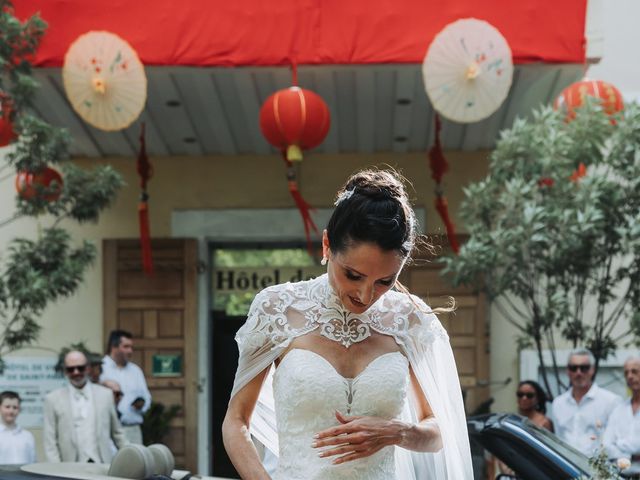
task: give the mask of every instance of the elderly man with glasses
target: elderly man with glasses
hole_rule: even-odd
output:
[[[112,390],[89,381],[88,360],[84,353],[77,351],[69,351],[64,358],[64,371],[69,384],[51,392],[46,396],[44,406],[44,448],[47,462],[83,462],[106,463],[111,461],[113,455],[111,439],[118,449],[128,443],[116,414]]]
[[[588,456],[594,455],[602,446],[602,439],[610,413],[621,400],[619,396],[605,389],[599,387],[592,381],[595,374],[595,360],[591,352],[586,349],[578,349],[570,352],[567,367],[567,372],[571,386],[569,390],[555,398],[552,404],[552,418],[556,434],[567,443]]]

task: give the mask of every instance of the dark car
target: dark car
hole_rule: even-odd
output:
[[[592,478],[595,474],[586,456],[569,446],[552,433],[533,424],[523,417],[511,414],[489,414],[469,418],[467,423],[473,450],[477,450],[479,446],[490,452],[515,472],[515,477],[503,475],[504,479],[515,478],[525,480],[571,480],[579,478]]]

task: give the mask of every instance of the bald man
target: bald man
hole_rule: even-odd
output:
[[[128,443],[116,414],[112,391],[107,388],[89,381],[89,369],[88,360],[82,352],[70,351],[64,358],[64,371],[69,384],[51,392],[46,396],[44,406],[44,446],[47,462],[80,462],[109,463],[113,455],[111,439],[118,449]]]
[[[626,383],[632,394],[631,398],[618,405],[611,414],[604,434],[603,443],[610,459],[628,458],[635,462],[640,461],[640,356],[632,356],[624,362],[624,375]]]

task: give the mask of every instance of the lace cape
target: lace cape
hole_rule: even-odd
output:
[[[473,479],[470,451],[462,396],[455,363],[448,336],[438,319],[421,299],[391,289],[363,314],[358,315],[345,311],[331,287],[326,274],[309,281],[277,285],[261,291],[254,299],[246,322],[236,335],[240,356],[231,398],[261,372],[270,367],[295,338],[314,332],[339,340],[346,346],[366,338],[372,332],[392,336],[408,360],[437,421],[442,435],[443,449],[437,453],[419,453],[400,448],[395,448],[398,478],[414,479],[431,478],[454,480]],[[262,387],[250,424],[251,434],[272,453],[278,456],[278,439],[273,400],[272,377],[274,369],[272,367]],[[404,421],[416,422],[415,410],[409,399],[401,416]]]

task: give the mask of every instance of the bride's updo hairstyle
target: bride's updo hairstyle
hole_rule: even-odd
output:
[[[330,247],[333,252],[341,252],[357,243],[373,243],[385,251],[397,251],[402,258],[409,258],[416,244],[416,220],[414,211],[409,202],[402,177],[394,171],[380,170],[363,170],[352,175],[337,195],[336,207],[327,225],[327,233]]]
[[[356,173],[350,177],[339,192],[335,203],[336,207],[327,225],[327,234],[331,251],[339,253],[360,242],[375,244],[385,251],[395,251],[404,259],[409,261],[417,239],[416,227],[417,223],[414,211],[410,204],[401,175],[393,170],[376,170],[368,169]],[[427,313],[452,313],[455,309],[455,300],[450,296],[445,307],[428,308],[416,304],[406,287],[396,280],[395,287],[407,295],[417,308]],[[433,252],[433,246],[421,238],[420,245]]]

